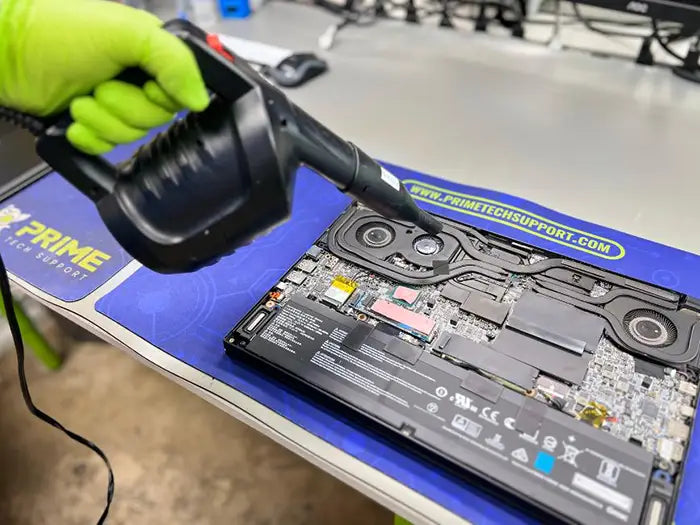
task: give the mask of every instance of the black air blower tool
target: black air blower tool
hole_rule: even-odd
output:
[[[193,52],[212,97],[209,107],[201,113],[190,113],[141,148],[127,161],[114,166],[101,157],[82,154],[68,142],[65,133],[71,118],[64,116],[45,126],[33,130],[38,136],[36,148],[41,158],[95,202],[103,220],[116,239],[134,258],[153,270],[168,273],[192,271],[212,263],[288,219],[291,209],[295,172],[302,163],[312,168],[347,194],[385,217],[409,222],[432,234],[441,231],[441,224],[418,207],[399,180],[357,147],[334,134],[290,101],[243,60],[224,48],[216,37],[185,21],[175,20],[165,24],[165,28],[183,40]],[[118,78],[141,84],[147,79],[140,70],[129,70]]]

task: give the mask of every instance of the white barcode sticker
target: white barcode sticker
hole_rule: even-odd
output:
[[[633,509],[633,500],[626,495],[592,479],[578,472],[573,475],[572,486],[580,489],[606,502],[619,508],[628,513]]]
[[[382,167],[381,170],[381,179],[386,183],[393,187],[396,191],[400,191],[400,183],[398,178],[394,175]]]

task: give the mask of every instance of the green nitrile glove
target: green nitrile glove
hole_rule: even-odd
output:
[[[195,59],[184,43],[161,28],[161,21],[147,12],[104,0],[0,0],[0,104],[39,116],[55,114],[69,106],[74,122],[68,130],[68,138],[73,145],[87,153],[100,154],[107,152],[116,144],[131,142],[143,137],[149,129],[167,123],[181,107],[200,112],[208,105],[208,96]],[[141,88],[122,82],[111,80],[124,69],[133,66],[138,66],[154,78]]]

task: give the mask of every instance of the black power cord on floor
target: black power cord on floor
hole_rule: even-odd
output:
[[[16,351],[19,383],[24,401],[30,413],[42,421],[61,431],[73,440],[86,447],[98,455],[107,467],[108,473],[108,482],[105,506],[101,515],[97,521],[98,525],[105,523],[113,497],[115,483],[112,467],[105,453],[93,442],[67,428],[55,419],[38,408],[33,402],[26,377],[25,364],[25,349],[18,321],[15,313],[9,279],[5,265],[0,254],[0,292],[6,316]]]
[[[672,49],[669,44],[672,39],[672,37],[663,38],[659,31],[658,23],[656,19],[653,18],[651,19],[653,31],[652,36],[667,53],[677,59],[683,62],[684,58]]]
[[[571,1],[571,5],[576,18],[589,30],[593,32],[607,36],[625,38],[637,38],[642,39],[646,36],[637,32],[626,32],[615,30],[603,29],[593,24],[591,20],[581,14],[577,1]]]
[[[105,507],[96,524],[102,525],[106,520],[113,497],[114,489],[114,474],[110,463],[105,453],[95,444],[84,437],[68,429],[55,419],[38,408],[33,402],[26,378],[25,363],[25,350],[20,328],[15,312],[8,274],[2,257],[0,254],[0,294],[15,348],[17,360],[19,384],[24,401],[30,413],[42,421],[61,431],[73,440],[86,447],[98,455],[106,465],[108,472],[108,483]],[[36,136],[41,135],[46,128],[47,123],[42,119],[0,105],[0,120],[4,120],[21,127],[27,130]]]

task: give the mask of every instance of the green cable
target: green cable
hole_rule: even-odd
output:
[[[14,301],[14,308],[20,330],[25,341],[31,348],[35,356],[50,370],[54,370],[60,367],[61,363],[61,359],[44,337],[43,337],[29,317],[27,316],[22,307],[18,302]],[[6,316],[4,305],[0,301],[0,312]]]

